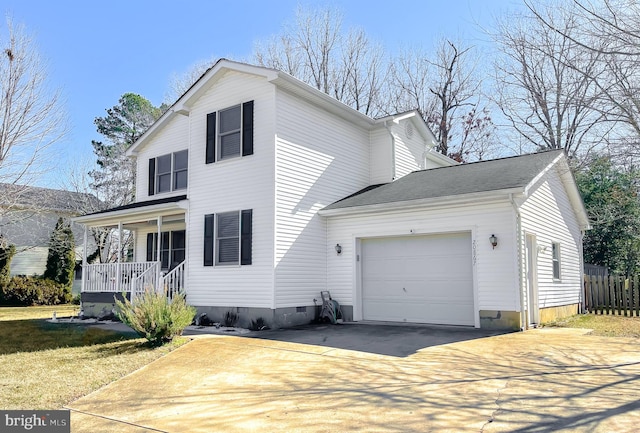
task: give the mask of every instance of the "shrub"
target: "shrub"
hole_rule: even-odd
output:
[[[225,314],[223,322],[225,327],[235,327],[236,323],[237,323],[239,318],[238,314],[232,311],[227,311]]]
[[[121,321],[129,326],[141,336],[147,339],[150,345],[154,346],[163,344],[171,341],[182,333],[187,326],[191,324],[196,312],[195,308],[187,304],[183,294],[176,294],[171,301],[164,293],[159,293],[154,290],[149,290],[129,301],[125,296],[124,301],[116,300],[117,310],[116,314]]]
[[[268,330],[270,329],[266,321],[262,317],[258,317],[257,319],[251,321],[249,328],[252,331],[257,331]]]
[[[68,303],[71,299],[70,288],[64,285],[59,284],[51,280],[38,277],[20,276],[13,276],[6,285],[0,286],[0,305],[22,306],[43,305],[52,305]]]

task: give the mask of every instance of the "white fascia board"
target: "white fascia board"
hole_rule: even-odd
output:
[[[433,148],[432,148],[427,152],[425,154],[426,158],[438,163],[443,163],[447,165],[448,166],[460,165],[461,163],[450,158],[438,152],[433,150]]]
[[[395,114],[375,119],[375,123],[383,126],[386,122],[391,121],[396,124],[400,124],[401,121],[407,120],[411,120],[417,128],[419,133],[428,143],[428,148],[433,148],[437,142],[435,136],[417,110],[412,110]]]
[[[152,125],[145,132],[126,152],[127,156],[133,156],[137,154],[139,149],[177,114],[188,116],[193,103],[227,71],[235,71],[264,77],[268,80],[273,80],[279,73],[275,70],[222,59],[221,59],[205,73]]]
[[[528,196],[530,191],[550,170],[555,169],[563,185],[568,196],[582,230],[592,229],[591,227],[586,209],[573,174],[564,153],[560,153],[552,162],[535,177],[533,178],[525,188],[525,196]]]
[[[118,210],[120,211],[106,212],[76,217],[71,219],[72,221],[92,227],[117,225],[120,222],[137,222],[150,219],[153,219],[159,215],[162,216],[178,211],[184,212],[187,208],[188,200],[183,200],[179,202],[166,203],[137,208]]]
[[[564,154],[561,153],[529,182],[525,187],[525,195],[529,196],[529,190],[536,185],[539,180],[543,177],[557,164],[560,159],[564,158]]]
[[[274,71],[276,75],[272,78],[267,78],[268,81],[286,90],[304,98],[308,101],[313,103],[339,116],[350,120],[355,123],[369,129],[376,123],[372,118],[354,109],[321,91],[311,86],[284,72]]]
[[[564,186],[570,201],[571,202],[579,222],[582,230],[588,230],[592,228],[584,202],[577,185],[576,179],[565,158],[564,163],[559,165],[557,171]]]
[[[362,206],[356,206],[345,208],[323,210],[319,210],[318,214],[326,217],[375,213],[380,212],[415,209],[418,208],[440,206],[449,206],[471,204],[483,204],[479,201],[504,200],[508,200],[511,195],[523,194],[523,188],[514,188],[499,190],[475,193],[441,197],[416,200],[403,201]]]

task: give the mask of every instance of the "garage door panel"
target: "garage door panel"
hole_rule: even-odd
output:
[[[469,233],[369,239],[362,240],[363,275],[362,280],[363,291],[362,300],[364,319],[371,320],[466,325],[474,325],[473,285],[473,275],[471,261],[471,237]]]
[[[400,302],[391,302],[380,300],[377,302],[372,302],[369,306],[370,311],[367,316],[367,320],[384,321],[425,323],[445,325],[451,325],[449,324],[472,326],[474,325],[473,316],[473,305],[466,305],[467,309],[461,307],[455,310],[453,315],[448,302],[428,302],[430,303],[415,301],[410,303]],[[408,320],[407,317],[428,317],[428,322],[421,322]]]

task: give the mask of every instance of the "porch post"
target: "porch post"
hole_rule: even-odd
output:
[[[162,289],[158,286],[160,286],[161,276],[161,242],[162,216],[158,214],[157,219],[157,253],[156,260],[159,264],[157,267],[157,271],[155,288],[158,292]]]
[[[117,248],[118,248],[117,252],[118,256],[117,261],[116,284],[116,293],[121,293],[121,283],[122,277],[121,272],[122,238],[122,223],[123,222],[119,221],[118,226],[118,237]]]
[[[84,225],[83,240],[83,253],[81,273],[81,293],[85,291],[85,285],[87,269],[87,241],[88,229],[86,225]]]

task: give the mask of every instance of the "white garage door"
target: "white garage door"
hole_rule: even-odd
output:
[[[474,314],[471,248],[471,233],[366,239],[362,240],[362,288],[363,316],[365,320],[461,325],[474,325]]]

